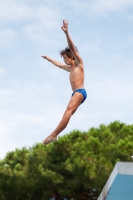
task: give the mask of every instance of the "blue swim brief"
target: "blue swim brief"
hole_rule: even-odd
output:
[[[84,98],[82,102],[80,103],[83,103],[87,97],[87,94],[85,89],[77,89],[72,93],[72,97],[76,91],[77,92],[78,92],[82,94]]]

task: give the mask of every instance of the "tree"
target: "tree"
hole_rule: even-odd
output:
[[[92,128],[86,132],[82,132],[75,130],[70,133],[60,137],[58,141],[45,146],[38,144],[29,149],[23,148],[20,150],[16,149],[16,151],[8,153],[4,159],[0,161],[0,199],[5,200],[45,200],[53,197],[57,200],[65,199],[69,200],[73,198],[75,200],[92,200],[97,199],[98,196],[106,182],[114,166],[117,161],[129,161],[133,151],[133,125],[127,125],[118,121],[116,121],[107,125],[102,124],[97,128]]]

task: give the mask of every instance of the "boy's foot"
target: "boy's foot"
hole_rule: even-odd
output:
[[[55,142],[57,139],[58,138],[51,135],[49,135],[43,142],[44,145],[46,145],[52,142]]]

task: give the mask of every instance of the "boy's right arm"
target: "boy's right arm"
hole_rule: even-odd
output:
[[[69,72],[70,72],[70,66],[62,64],[62,63],[56,61],[51,59],[50,57],[46,56],[40,56],[43,58],[47,60],[56,66]]]

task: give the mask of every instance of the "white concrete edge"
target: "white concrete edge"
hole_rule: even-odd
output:
[[[113,182],[117,175],[118,174],[120,174],[133,175],[133,163],[129,162],[117,162],[111,174],[104,187],[100,195],[97,200],[104,200]]]
[[[111,174],[104,187],[98,199],[96,200],[104,200],[106,196],[108,191],[112,184],[117,174],[117,164],[116,164]]]

